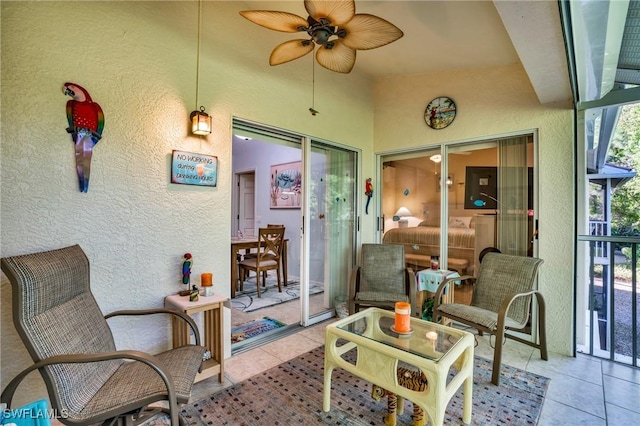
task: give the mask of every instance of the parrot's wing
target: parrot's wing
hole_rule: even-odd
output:
[[[69,100],[66,105],[66,113],[69,126],[69,128],[73,129],[73,116],[72,112],[73,110],[74,100]]]
[[[96,132],[100,135],[102,135],[102,133],[105,123],[103,110],[102,109],[98,103],[93,103],[94,107],[96,111],[97,119],[97,128]]]

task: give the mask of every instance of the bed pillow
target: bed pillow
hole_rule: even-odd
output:
[[[463,217],[451,216],[450,218],[449,216],[448,227],[451,228],[470,228],[470,224],[472,217]]]

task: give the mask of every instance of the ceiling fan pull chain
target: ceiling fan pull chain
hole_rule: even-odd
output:
[[[315,109],[315,62],[312,58],[312,106],[313,107],[309,108],[310,113],[314,116],[320,112]]]

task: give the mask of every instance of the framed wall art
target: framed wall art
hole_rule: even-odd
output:
[[[301,173],[301,161],[282,164],[273,165],[271,167],[270,202],[270,208],[274,209],[281,208],[301,208],[301,190],[302,186]]]
[[[171,173],[171,183],[178,184],[196,185],[203,186],[210,186],[215,187],[217,184],[217,168],[218,162],[217,157],[203,154],[193,153],[182,151],[172,150]]]
[[[464,209],[489,209],[494,210],[498,208],[497,191],[497,167],[478,167],[466,166],[465,194]]]

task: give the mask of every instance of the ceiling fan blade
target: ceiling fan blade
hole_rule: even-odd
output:
[[[402,31],[394,25],[387,21],[377,16],[366,14],[356,14],[344,27],[347,33],[344,39],[341,39],[345,45],[353,49],[364,50],[377,48],[396,41],[404,35]]]
[[[333,0],[305,0],[304,5],[309,15],[317,21],[321,18],[327,18],[333,26],[342,26],[351,20],[355,14],[355,4],[353,0],[343,0],[339,1]]]
[[[332,71],[348,74],[352,69],[355,63],[356,57],[356,51],[353,49],[344,45],[340,40],[336,40],[332,48],[328,49],[324,47],[320,47],[316,53],[316,61],[322,66]]]
[[[308,27],[307,20],[297,15],[285,12],[275,11],[251,10],[249,11],[240,11],[239,13],[245,18],[252,22],[272,30],[292,33],[301,31],[300,27],[304,28]]]
[[[314,48],[314,44],[308,40],[299,39],[295,40],[291,40],[278,45],[271,53],[269,62],[272,66],[288,62],[299,58],[311,52]]]

